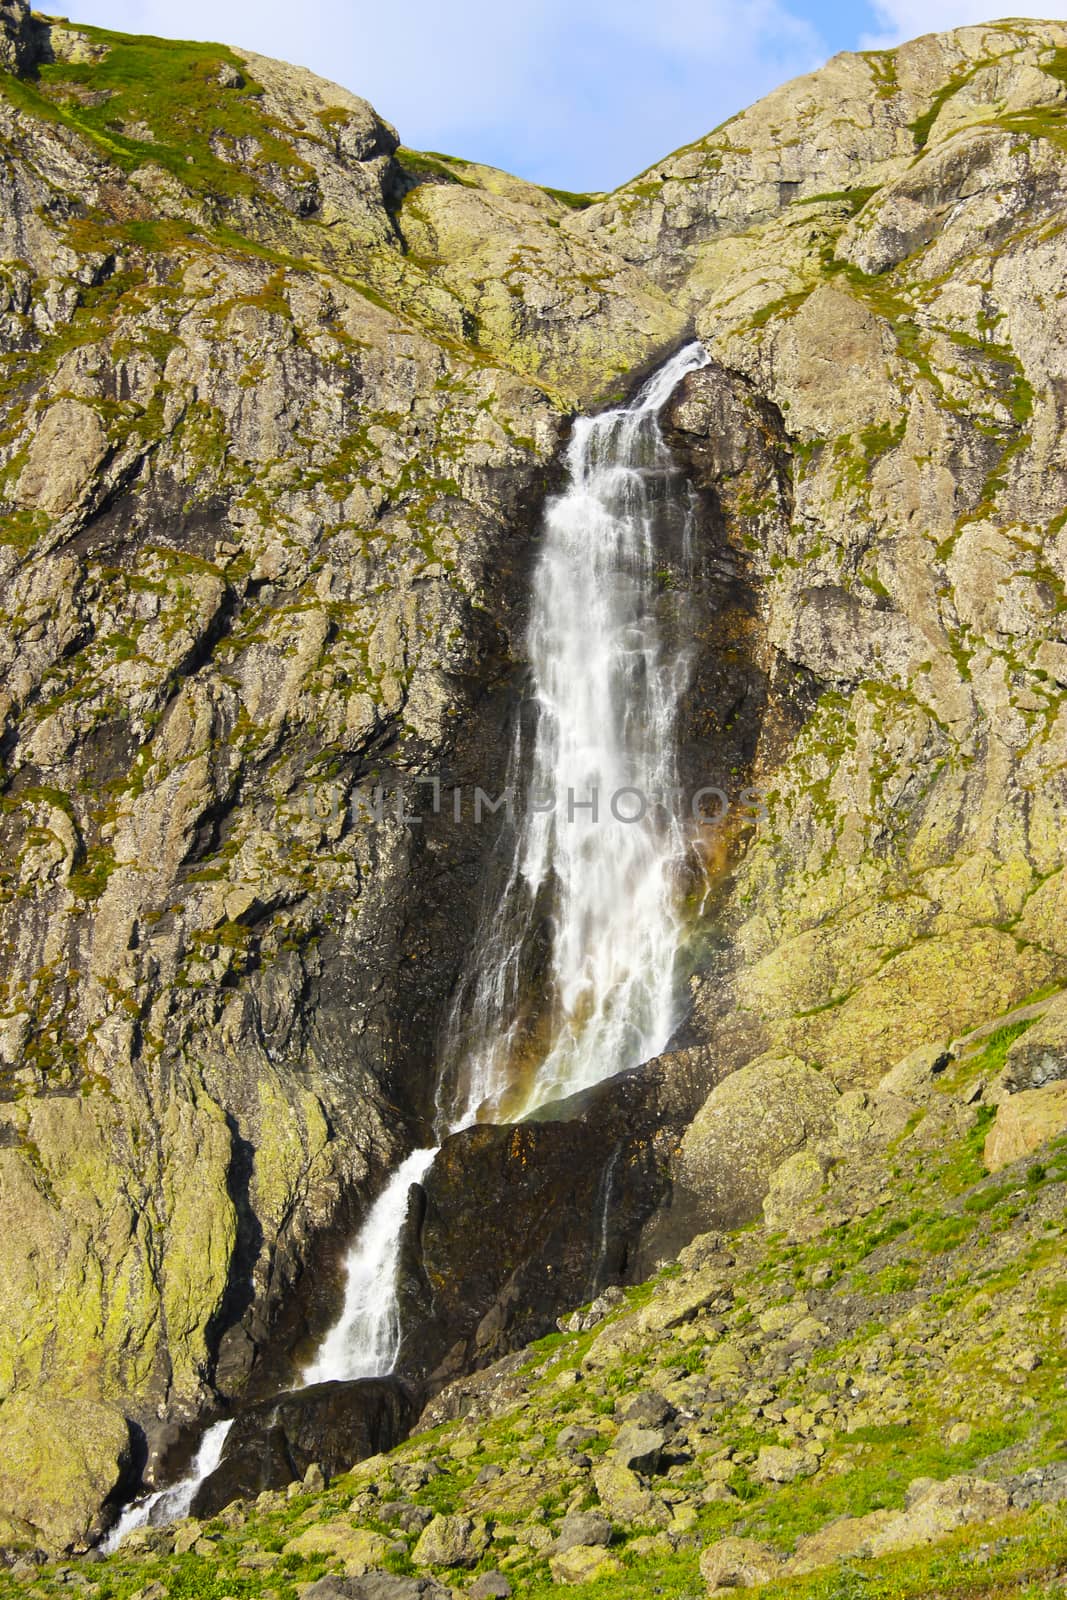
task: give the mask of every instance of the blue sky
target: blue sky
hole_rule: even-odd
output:
[[[506,168],[537,182],[580,191],[614,187],[678,146],[702,134],[779,83],[816,66],[838,50],[894,43],[924,32],[1025,12],[969,0],[707,0],[385,0],[304,0],[297,6],[257,0],[97,0],[73,0],[70,18],[126,31],[221,40],[305,65],[371,100],[411,147],[440,150]],[[1052,6],[1030,15],[1065,15],[1067,2]]]

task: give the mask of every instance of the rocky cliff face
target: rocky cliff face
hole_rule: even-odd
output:
[[[330,1314],[330,1257],[388,1164],[420,1134],[432,1097],[435,1032],[466,946],[486,836],[430,816],[428,774],[499,788],[532,538],[568,414],[616,391],[696,325],[716,364],[688,379],[669,410],[673,441],[701,491],[710,609],[686,717],[689,771],[766,789],[767,818],[704,846],[711,893],[694,914],[694,1002],[677,1050],[772,1085],[823,1072],[841,1088],[870,1084],[916,1045],[962,1033],[1065,978],[1064,691],[1067,686],[1067,461],[1063,449],[1067,28],[1035,22],[966,29],[883,54],[840,57],[604,200],[581,208],[488,168],[409,153],[367,103],[298,69],[220,48],[163,44],[41,21],[15,0],[3,7],[0,532],[2,780],[0,864],[0,1430],[23,1448],[76,1422],[87,1460],[42,1494],[0,1465],[4,1541],[76,1543],[153,1428],[284,1373],[285,1353]],[[688,1227],[719,1222],[700,1118],[677,1175]],[[370,814],[380,785],[424,820]],[[1054,1017],[1046,1057],[1063,1061]]]

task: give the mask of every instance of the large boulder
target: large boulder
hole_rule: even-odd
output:
[[[283,1554],[307,1559],[322,1556],[341,1563],[347,1578],[358,1578],[381,1566],[389,1555],[389,1540],[378,1532],[364,1528],[354,1527],[349,1522],[331,1521],[314,1524],[285,1544]]]
[[[1040,1088],[1019,1092],[1000,1103],[994,1123],[986,1138],[984,1149],[984,1161],[988,1172],[995,1172],[1031,1154],[1047,1142],[1067,1131],[1067,1082],[1056,1081]]]
[[[779,1571],[780,1559],[772,1547],[755,1540],[737,1537],[727,1537],[708,1547],[700,1557],[700,1571],[707,1584],[709,1594],[713,1595],[724,1591],[757,1586],[771,1581]]]
[[[464,1516],[440,1514],[432,1520],[420,1536],[412,1553],[412,1559],[416,1566],[433,1566],[445,1568],[469,1568],[475,1566],[488,1546],[489,1540],[484,1523]]]
[[[883,1555],[932,1543],[963,1526],[993,1520],[1006,1514],[1010,1507],[1010,1495],[1004,1486],[976,1476],[962,1475],[941,1480],[915,1479],[909,1487],[907,1507],[873,1533],[866,1544],[872,1555]]]
[[[264,1490],[281,1488],[303,1477],[311,1463],[317,1463],[328,1477],[345,1471],[359,1461],[392,1448],[406,1436],[420,1409],[420,1395],[411,1387],[391,1377],[342,1383],[323,1383],[250,1406],[238,1415],[227,1437],[220,1465],[199,1487],[191,1508],[195,1516],[211,1516],[235,1499],[252,1498]]]
[[[85,1399],[52,1397],[31,1393],[10,1395],[0,1407],[0,1505],[3,1509],[0,1543],[32,1546],[54,1553],[70,1548],[85,1548],[103,1529],[98,1510],[105,1500],[123,1488],[131,1469],[131,1440],[128,1422],[117,1406]]]
[[[784,1160],[811,1140],[828,1136],[832,1129],[837,1092],[831,1080],[796,1057],[764,1058],[750,1063],[714,1087],[683,1138],[675,1165],[674,1209],[685,1208],[695,1232],[702,1228],[725,1228],[743,1224],[758,1216],[773,1174]]]

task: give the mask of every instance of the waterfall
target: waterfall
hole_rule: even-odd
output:
[[[487,907],[468,976],[461,985],[446,1033],[444,1083],[454,1062],[452,1099],[439,1104],[440,1137],[481,1120],[518,1117],[651,1057],[663,1049],[678,1018],[675,970],[680,927],[676,887],[688,853],[684,830],[668,799],[678,783],[675,743],[677,708],[689,674],[685,642],[661,626],[660,571],[669,561],[684,574],[690,561],[691,506],[659,428],[658,413],[683,376],[709,360],[701,345],[693,342],[658,370],[629,405],[576,421],[567,454],[568,484],[546,507],[542,548],[534,573],[528,641],[535,720],[528,752],[517,737],[510,779],[525,788],[517,845],[502,897]],[[421,1149],[406,1158],[375,1203],[348,1254],[343,1314],[304,1376],[305,1383],[377,1375],[392,1371],[399,1344],[395,1270],[410,1188],[424,1176],[437,1150]],[[521,976],[536,904],[547,895],[552,928],[546,1042],[531,1063],[520,1064]],[[596,796],[596,814],[581,805]]]
[[[684,627],[678,625],[690,568],[691,501],[659,429],[658,413],[683,376],[709,360],[697,342],[665,362],[628,405],[576,420],[567,451],[567,486],[546,506],[540,555],[534,571],[528,639],[533,727],[517,730],[509,783],[523,792],[504,891],[488,905],[446,1029],[437,1131],[440,1138],[480,1120],[511,1121],[659,1054],[677,1023],[676,961],[681,931],[678,890],[688,855],[685,828],[670,799],[677,790],[676,719],[689,668]],[[302,1376],[305,1384],[389,1374],[395,1365],[400,1339],[396,1283],[399,1250],[411,1186],[423,1178],[437,1151],[419,1148],[402,1163],[370,1210],[348,1253],[343,1314]],[[222,1424],[207,1433],[189,1479],[151,1500],[140,1521],[185,1515],[198,1484],[217,1464]],[[599,1222],[602,1254],[606,1248],[611,1187],[609,1168]],[[547,959],[536,956],[546,924],[550,930]],[[130,1530],[125,1515],[110,1539]],[[663,580],[681,577],[675,594]]]
[[[224,1444],[232,1424],[229,1419],[214,1424],[206,1430],[187,1474],[178,1483],[133,1502],[124,1509],[120,1517],[103,1542],[101,1547],[106,1554],[115,1551],[129,1532],[146,1525],[162,1525],[179,1520],[188,1515],[198,1486],[220,1465]]]
[[[453,1127],[477,1120],[512,1120],[650,1058],[663,1049],[677,1021],[676,960],[681,930],[678,888],[688,855],[685,826],[670,798],[678,789],[676,720],[689,669],[687,642],[677,614],[690,578],[692,505],[659,428],[658,413],[684,374],[708,363],[704,348],[694,342],[660,368],[628,406],[576,420],[567,455],[568,483],[546,508],[542,548],[534,571],[528,643],[534,716],[532,732],[516,739],[512,776],[526,783],[512,866],[502,898],[487,909],[471,968],[453,1010],[445,1063]],[[552,928],[548,958],[533,984],[531,945],[547,917]],[[676,592],[665,591],[664,579],[681,577]]]
[[[400,1330],[395,1288],[397,1257],[411,1186],[421,1180],[437,1152],[434,1148],[415,1150],[397,1169],[371,1208],[349,1251],[346,1262],[346,1283],[342,1315],[323,1343],[314,1362],[303,1372],[303,1384],[377,1376],[393,1371],[400,1343]]]

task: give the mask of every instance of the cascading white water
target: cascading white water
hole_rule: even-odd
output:
[[[677,475],[659,427],[658,413],[683,376],[708,362],[703,348],[695,342],[665,363],[629,405],[576,421],[567,455],[568,485],[546,508],[542,549],[534,574],[528,643],[536,718],[529,750],[517,739],[511,778],[525,787],[512,866],[500,900],[488,911],[448,1029],[438,1132],[441,1137],[480,1120],[512,1120],[646,1060],[663,1049],[676,1022],[676,961],[681,929],[676,886],[687,856],[686,836],[668,798],[677,786],[675,734],[678,705],[689,673],[685,647],[665,636],[659,612],[663,525],[676,522],[673,568],[686,571],[691,509],[671,496]],[[369,1212],[348,1254],[343,1314],[302,1376],[304,1384],[385,1375],[394,1369],[400,1337],[397,1297],[398,1255],[411,1186],[423,1178],[437,1151],[420,1148],[403,1161]],[[109,1539],[109,1549],[134,1525],[186,1515],[197,1486],[218,1463],[228,1423],[208,1430],[187,1480],[127,1511]],[[538,918],[550,917],[551,934],[542,1005],[532,1026],[522,996],[527,947]],[[606,1238],[611,1173],[608,1169],[600,1226]]]
[[[543,546],[534,576],[528,644],[536,719],[529,756],[518,747],[515,764],[528,775],[514,863],[503,899],[488,917],[470,980],[460,992],[451,1030],[458,1096],[452,1124],[502,1116],[512,1120],[654,1056],[664,1047],[677,1020],[678,881],[688,854],[684,828],[668,798],[677,788],[676,719],[689,668],[685,643],[666,637],[661,621],[662,534],[674,522],[674,566],[687,576],[691,511],[688,494],[676,495],[677,472],[659,427],[658,413],[684,374],[708,363],[705,351],[694,342],[663,365],[628,406],[576,421],[568,452],[568,485],[546,509]],[[547,1004],[532,1026],[522,995],[533,908],[539,904],[551,917],[551,946],[542,988]]]
[[[188,1515],[198,1486],[220,1465],[224,1444],[232,1424],[232,1420],[225,1420],[214,1424],[206,1430],[187,1474],[176,1484],[138,1500],[126,1507],[102,1544],[105,1554],[116,1550],[126,1536],[136,1529],[149,1524],[160,1525],[176,1521]]]
[[[461,1057],[452,1103],[440,1107],[439,1135],[503,1114],[512,1119],[647,1059],[664,1047],[676,1020],[675,964],[680,931],[675,882],[686,854],[686,839],[665,797],[676,787],[675,722],[688,671],[684,647],[664,640],[657,613],[660,518],[677,474],[659,428],[658,413],[684,374],[708,363],[703,347],[694,342],[663,365],[628,406],[576,421],[568,452],[568,486],[546,508],[543,547],[535,570],[528,642],[537,719],[529,759],[517,744],[512,777],[527,772],[518,847],[501,902],[487,915],[471,972],[454,1009],[445,1056]],[[400,1345],[396,1290],[397,1259],[411,1185],[423,1177],[437,1151],[424,1149],[409,1155],[373,1206],[348,1256],[343,1314],[303,1377],[305,1382],[358,1378],[391,1372]],[[546,887],[554,891],[549,987],[553,1002],[547,1042],[532,1075],[516,1083],[517,993],[531,907]],[[688,557],[689,503],[681,508],[680,557]],[[597,795],[597,816],[580,806]]]
[[[400,1330],[396,1296],[397,1255],[411,1187],[422,1179],[437,1150],[429,1148],[413,1151],[395,1172],[370,1210],[347,1256],[344,1306],[341,1317],[327,1336],[315,1359],[302,1375],[304,1384],[378,1376],[392,1371],[398,1354]]]

